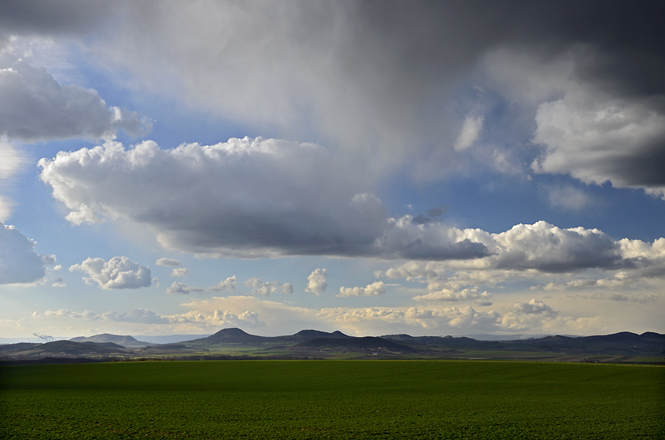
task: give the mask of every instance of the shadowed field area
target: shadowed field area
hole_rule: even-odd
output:
[[[444,438],[595,438],[599,439],[658,438],[665,437],[665,368],[657,366],[515,362],[433,361],[197,361],[189,362],[143,362],[54,365],[0,366],[2,389],[0,398],[3,414],[0,430],[9,438]]]

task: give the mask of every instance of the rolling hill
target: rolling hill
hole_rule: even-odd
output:
[[[237,328],[226,328],[206,337],[169,344],[149,344],[138,341],[134,337],[107,334],[74,338],[68,341],[56,341],[44,343],[24,343],[0,345],[0,360],[23,360],[51,358],[69,358],[176,359],[281,358],[365,358],[369,357],[435,359],[507,359],[567,361],[665,363],[665,335],[649,332],[640,335],[628,332],[584,337],[552,336],[530,339],[485,341],[465,337],[413,336],[403,334],[374,337],[353,337],[338,331],[328,332],[313,330],[303,330],[291,335],[268,337],[253,335]]]
[[[136,340],[134,337],[126,335],[116,335],[105,333],[87,337],[77,337],[70,339],[70,341],[77,342],[88,342],[103,343],[110,342],[122,346],[126,348],[136,348],[154,345],[149,343]]]
[[[102,343],[90,342],[81,342],[60,340],[43,343],[26,343],[12,344],[0,346],[0,358],[5,359],[37,359],[49,357],[52,358],[72,358],[89,357],[112,356],[123,356],[130,353],[125,347],[109,342]]]

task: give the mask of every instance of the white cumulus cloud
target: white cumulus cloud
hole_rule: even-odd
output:
[[[316,268],[307,278],[308,282],[305,291],[319,295],[325,292],[327,288],[327,269]]]
[[[173,277],[178,277],[187,276],[189,273],[189,269],[187,268],[182,267],[178,267],[173,269],[170,275]]]
[[[253,294],[263,296],[267,296],[277,291],[280,291],[284,294],[293,294],[293,288],[292,284],[288,283],[281,283],[277,281],[269,282],[265,282],[258,278],[254,277],[246,281],[245,280],[245,285],[251,288]]]
[[[105,289],[133,289],[143,287],[147,287],[151,285],[151,272],[149,268],[133,262],[127,257],[122,256],[120,257],[116,256],[107,261],[102,258],[88,258],[81,263],[70,266],[69,271],[80,271],[86,273],[88,277],[84,277],[85,282],[89,284],[97,283],[100,288]]]
[[[237,277],[234,275],[227,278],[208,288],[207,291],[214,292],[227,291],[225,290],[231,291],[235,291],[236,286],[237,282]]]
[[[376,296],[384,294],[386,290],[386,287],[382,280],[368,285],[364,287],[351,287],[351,288],[342,286],[340,288],[338,296],[342,297],[359,296]]]

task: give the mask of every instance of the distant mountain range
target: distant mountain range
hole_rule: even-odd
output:
[[[0,359],[7,361],[16,360],[73,359],[172,359],[293,358],[351,359],[378,358],[461,359],[510,359],[566,361],[665,363],[665,335],[651,332],[647,332],[640,335],[628,332],[586,337],[552,336],[530,339],[486,341],[464,337],[414,336],[400,334],[377,337],[352,337],[338,331],[328,333],[315,330],[303,330],[293,335],[270,337],[251,335],[238,328],[228,328],[206,337],[166,344],[154,344],[138,341],[134,337],[108,334],[74,338],[68,341],[57,341],[42,343],[25,343],[0,345]]]
[[[136,340],[134,337],[126,335],[116,335],[106,333],[100,334],[89,337],[77,337],[70,339],[70,341],[79,342],[87,342],[104,343],[108,342],[116,344],[122,346],[126,348],[138,348],[153,345],[149,343]]]

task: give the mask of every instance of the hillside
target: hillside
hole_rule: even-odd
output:
[[[344,352],[359,352],[367,354],[389,354],[393,355],[418,353],[419,350],[400,343],[379,337],[362,337],[358,338],[345,336],[347,337],[332,337],[316,338],[299,343],[294,346],[294,349],[315,349],[321,351]]]
[[[81,342],[61,340],[43,343],[23,343],[0,346],[0,358],[5,359],[39,359],[48,357],[53,358],[74,358],[89,357],[112,356],[123,356],[131,353],[120,345],[108,342],[104,343],[86,342]]]
[[[70,341],[77,342],[89,342],[104,343],[108,342],[116,344],[122,346],[126,348],[136,348],[148,346],[153,344],[136,340],[134,337],[126,335],[116,335],[105,333],[87,337],[77,337],[70,339]]]
[[[366,358],[370,357],[434,359],[512,359],[561,361],[665,363],[665,335],[649,332],[640,335],[628,332],[584,337],[556,336],[529,339],[486,341],[464,337],[414,336],[403,334],[378,337],[353,337],[337,331],[331,333],[314,330],[303,330],[291,335],[268,337],[253,335],[237,328],[226,328],[206,337],[169,344],[151,344],[143,343],[130,336],[104,334],[86,338],[81,337],[66,341],[56,341],[44,343],[25,343],[0,345],[0,360],[13,360],[55,358],[71,358],[176,359],[283,358]]]

